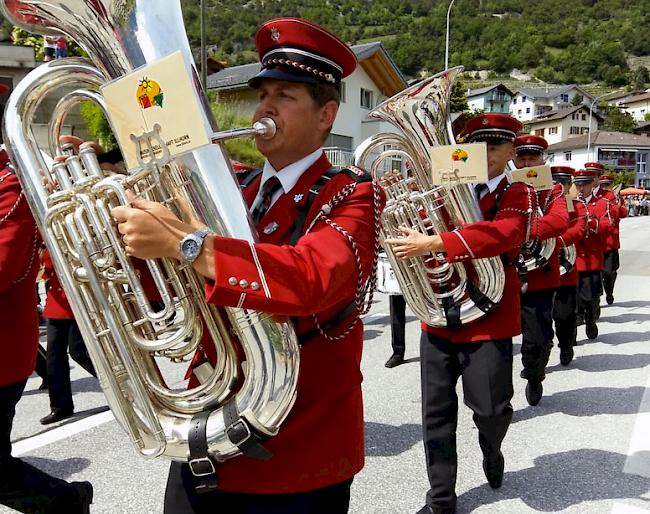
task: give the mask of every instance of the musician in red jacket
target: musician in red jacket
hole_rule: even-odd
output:
[[[610,213],[610,203],[606,199],[595,197],[593,193],[597,178],[597,174],[593,169],[576,171],[574,175],[574,182],[579,194],[578,199],[583,202],[587,212],[587,232],[586,237],[576,243],[577,256],[576,263],[578,274],[578,296],[577,300],[578,318],[583,317],[586,328],[586,334],[589,339],[595,339],[598,335],[598,329],[596,323],[600,297],[603,291],[601,274],[604,266],[604,250],[607,237],[612,228],[612,223]]]
[[[22,395],[28,378],[34,369],[39,337],[37,302],[34,292],[34,285],[39,266],[38,252],[42,241],[16,176],[8,167],[8,158],[4,149],[0,153],[0,495],[0,503],[20,512],[33,513],[87,513],[92,499],[93,490],[90,482],[77,482],[69,483],[48,474],[17,458],[12,457],[11,433],[16,406]]]
[[[560,277],[560,285],[556,288],[553,306],[553,318],[560,351],[560,363],[566,367],[573,359],[577,333],[577,303],[576,305],[578,275],[575,262],[572,264],[567,258],[567,249],[581,240],[586,236],[587,214],[584,204],[576,199],[570,198],[569,226],[556,240],[557,246],[560,250],[560,262],[563,272]],[[574,168],[563,166],[553,166],[551,169],[554,182],[562,185],[565,195],[569,194],[573,176],[575,172]]]
[[[433,512],[455,512],[456,504],[455,482],[457,469],[456,436],[458,405],[456,387],[459,377],[463,382],[464,401],[474,412],[473,418],[478,430],[480,447],[483,454],[483,469],[491,488],[500,488],[503,479],[504,461],[501,446],[512,417],[512,338],[520,333],[520,283],[514,263],[529,228],[536,204],[534,190],[523,183],[510,184],[505,170],[508,161],[514,158],[513,141],[522,124],[507,114],[485,113],[470,119],[465,128],[470,142],[487,142],[488,182],[475,187],[485,221],[474,223],[440,235],[425,235],[406,227],[402,229],[404,239],[388,239],[398,258],[409,258],[437,251],[445,254],[448,263],[488,257],[502,256],[505,270],[505,285],[502,300],[484,315],[455,329],[434,327],[423,324],[420,350],[421,360],[423,435],[430,489],[427,494],[426,505],[419,512],[423,514]]]
[[[527,380],[525,395],[529,405],[534,406],[538,404],[543,394],[543,382],[553,342],[552,313],[554,292],[560,283],[559,248],[557,244],[548,261],[537,260],[537,267],[527,273],[527,286],[521,297],[522,344],[521,351],[523,368],[521,377]],[[567,205],[561,184],[555,184],[552,189],[538,192],[538,203],[542,215],[534,219],[529,241],[539,243],[558,236],[567,228],[569,219]],[[514,143],[516,156],[514,162],[516,167],[520,168],[545,165],[544,152],[549,145],[543,137],[528,134],[516,138]]]
[[[600,197],[607,199],[610,203],[610,213],[613,225],[605,244],[603,278],[603,285],[606,297],[606,301],[608,305],[613,304],[614,300],[613,292],[617,276],[617,271],[620,266],[619,254],[620,244],[620,220],[627,216],[627,210],[621,201],[611,189],[614,181],[612,176],[603,174],[599,178],[599,186],[594,191],[594,195]]]
[[[271,140],[256,139],[258,147],[267,160],[243,191],[259,231],[259,244],[205,233],[202,246],[190,256],[184,243],[195,228],[179,221],[161,205],[136,199],[132,208],[122,207],[113,210],[129,254],[145,258],[170,257],[193,263],[194,268],[208,279],[207,300],[220,305],[262,311],[281,317],[292,316],[302,346],[296,403],[276,436],[262,442],[273,457],[263,461],[244,455],[216,464],[218,481],[208,484],[212,491],[198,495],[194,488],[210,479],[195,478],[187,464],[172,463],[165,502],[165,512],[213,512],[215,507],[224,512],[315,514],[340,514],[348,511],[350,484],[364,462],[363,416],[360,367],[363,327],[358,315],[366,281],[375,265],[379,215],[384,203],[383,193],[362,170],[333,170],[322,148],[338,111],[341,79],[351,73],[357,65],[353,51],[331,33],[302,19],[286,18],[267,21],[257,33],[256,42],[263,68],[249,83],[258,91],[259,105],[253,118],[270,117],[277,123],[277,135]],[[310,191],[318,183],[323,184],[314,198]]]

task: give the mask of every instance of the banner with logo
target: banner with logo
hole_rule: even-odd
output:
[[[138,146],[131,140],[131,135],[138,136],[154,130],[155,124],[159,125],[161,138],[168,147],[172,157],[191,151],[199,147],[210,143],[209,131],[195,83],[198,79],[193,72],[194,68],[186,62],[181,52],[179,51],[111,82],[102,87],[101,91],[105,99],[111,124],[118,143],[122,151],[127,169],[131,170],[139,166],[137,151],[144,158],[149,151],[146,146]],[[153,144],[153,151],[156,156],[162,153],[160,145]]]
[[[433,185],[450,185],[472,183],[486,183],[488,178],[487,147],[485,143],[469,143],[435,147],[431,149],[431,166]]]

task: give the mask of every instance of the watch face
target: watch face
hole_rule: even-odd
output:
[[[193,260],[198,255],[200,248],[199,244],[195,240],[191,239],[188,239],[183,242],[182,250],[183,256],[186,260]]]

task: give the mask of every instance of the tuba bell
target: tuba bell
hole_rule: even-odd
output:
[[[47,152],[51,155],[64,155],[57,139],[67,113],[80,101],[91,101],[105,109],[99,86],[179,50],[183,53],[197,93],[203,102],[205,125],[214,127],[206,99],[200,87],[185,32],[179,0],[1,0],[0,9],[11,22],[33,33],[70,36],[82,47],[90,59],[60,59],[40,65],[18,84],[6,105],[3,130],[7,148],[99,376],[100,383],[116,419],[144,456],[187,460],[189,453],[188,438],[192,416],[209,411],[206,435],[209,453],[219,462],[241,453],[224,418],[223,405],[235,406],[247,431],[264,436],[275,436],[295,401],[299,362],[299,346],[291,323],[275,323],[266,314],[238,308],[219,309],[206,303],[202,280],[191,267],[170,259],[145,261],[160,302],[149,301],[142,272],[126,254],[109,212],[112,207],[130,203],[126,191],[165,204],[186,220],[195,218],[218,234],[256,242],[257,236],[225,152],[218,141],[236,136],[257,134],[272,137],[275,127],[270,120],[247,130],[213,134],[213,143],[171,160],[162,143],[162,155],[140,162],[140,167],[124,175],[107,175],[101,168],[91,146],[83,145],[78,155],[70,155],[51,166],[46,163],[32,129],[35,113],[53,93],[61,97],[54,109]],[[201,345],[214,344],[218,362],[200,365],[199,384],[187,391],[182,379],[189,360]],[[45,188],[44,180],[54,187]]]
[[[478,203],[470,185],[437,186],[432,183],[429,155],[430,147],[455,143],[449,117],[449,104],[454,80],[463,68],[455,67],[423,80],[387,100],[369,113],[369,117],[387,121],[394,125],[401,133],[381,133],[367,139],[355,150],[354,161],[357,166],[370,170],[374,179],[380,178],[382,164],[389,159],[400,158],[406,160],[412,175],[385,185],[387,203],[381,218],[381,241],[399,236],[398,226],[412,227],[423,233],[442,233],[483,219]],[[495,306],[502,298],[504,286],[504,269],[499,257],[472,260],[465,263],[448,264],[442,256],[425,256],[401,260],[396,258],[390,245],[383,245],[407,303],[418,318],[431,326],[454,327],[476,320]]]

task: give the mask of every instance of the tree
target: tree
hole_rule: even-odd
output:
[[[583,95],[577,94],[571,98],[571,102],[570,102],[572,106],[576,106],[576,107],[582,104],[584,99]]]
[[[650,81],[650,73],[648,69],[644,66],[640,66],[634,71],[633,76],[633,82],[632,86],[635,91],[640,91],[644,90],[647,82]]]
[[[466,94],[466,89],[463,81],[459,79],[453,84],[452,88],[450,104],[450,112],[459,112],[468,111],[469,107]]]
[[[635,176],[635,171],[616,171],[609,173],[614,177],[613,188],[620,184],[622,188],[627,187],[633,180]]]
[[[604,130],[610,131],[632,133],[635,126],[635,121],[631,114],[623,111],[618,106],[608,106],[605,108],[606,118],[604,125]]]
[[[650,112],[649,112],[645,114],[644,119],[646,121],[650,121]]]

